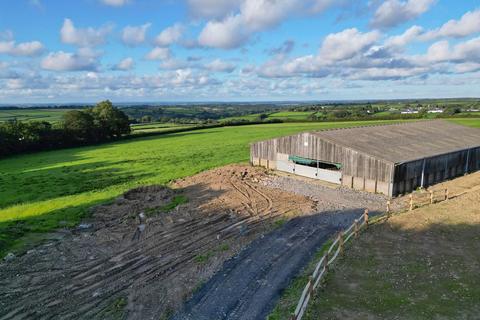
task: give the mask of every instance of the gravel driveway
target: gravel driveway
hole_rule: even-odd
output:
[[[181,311],[174,315],[172,319],[177,320],[193,319],[197,320],[232,319],[263,319],[271,312],[284,289],[288,287],[291,280],[302,271],[322,245],[339,230],[347,227],[368,208],[372,215],[378,214],[385,206],[387,198],[381,195],[364,192],[358,192],[344,188],[332,188],[323,184],[293,177],[273,175],[260,182],[266,186],[292,192],[312,198],[316,203],[317,214],[292,219],[279,228],[256,240],[236,256],[226,262],[221,270],[217,273],[198,291],[187,302]]]
[[[231,319],[264,319],[274,307],[283,289],[287,287],[290,281],[305,267],[322,244],[339,230],[351,224],[353,220],[363,214],[363,208],[345,210],[338,212],[325,212],[305,217],[294,218],[279,228],[261,238],[257,239],[238,255],[225,263],[222,269],[203,286],[185,305],[183,309],[172,318],[176,320],[194,319],[198,320]]]

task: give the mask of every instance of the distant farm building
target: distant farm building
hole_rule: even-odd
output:
[[[258,142],[251,144],[250,160],[252,164],[322,180],[360,190],[382,193],[390,196],[394,196],[412,191],[419,187],[425,187],[444,180],[475,171],[480,170],[480,129],[466,127],[442,120],[421,121],[387,125],[379,125],[309,132]]]

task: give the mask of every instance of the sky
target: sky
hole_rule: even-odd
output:
[[[169,0],[0,0],[0,104],[17,103],[69,103],[94,102],[106,99],[118,102],[259,101],[393,99],[471,97],[480,97],[480,0],[472,0]]]

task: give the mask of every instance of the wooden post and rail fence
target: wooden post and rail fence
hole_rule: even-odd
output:
[[[357,238],[361,230],[368,228],[370,221],[369,210],[365,209],[364,213],[357,219],[355,219],[352,225],[344,231],[340,231],[331,245],[318,262],[303,291],[298,302],[294,313],[291,315],[290,320],[301,320],[308,306],[309,302],[313,297],[317,288],[318,288],[329,269],[339,255],[343,253],[345,245],[353,238]],[[427,203],[425,203],[425,196],[415,197],[411,194],[408,199],[407,210],[412,210],[417,207],[449,199],[448,189],[441,190],[441,198],[433,191],[428,191],[427,196]],[[386,206],[386,214],[380,217],[377,221],[389,218],[392,213],[390,200],[388,200]]]

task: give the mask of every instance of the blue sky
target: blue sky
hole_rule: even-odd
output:
[[[182,0],[81,0],[71,1],[49,0],[0,0],[0,103],[33,103],[93,102],[108,98],[115,102],[156,101],[215,101],[373,99],[445,97],[478,97],[480,90],[480,5],[479,1],[405,0]]]

